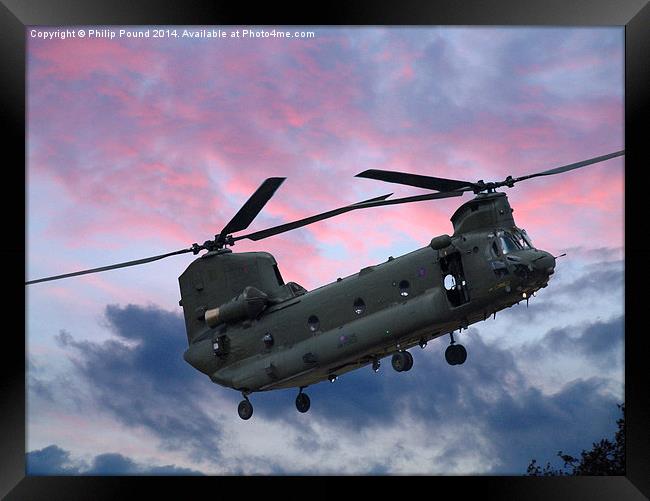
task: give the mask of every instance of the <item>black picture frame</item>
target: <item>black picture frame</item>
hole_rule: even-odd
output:
[[[643,120],[647,112],[650,67],[648,63],[650,10],[646,0],[582,0],[488,1],[476,0],[425,2],[404,0],[387,5],[368,1],[305,7],[304,11],[279,11],[276,4],[261,4],[253,9],[247,4],[206,1],[185,2],[72,0],[4,0],[0,7],[0,51],[2,55],[1,91],[5,136],[5,153],[10,152],[4,171],[9,175],[2,200],[5,237],[1,250],[4,275],[5,316],[20,318],[20,307],[25,308],[25,220],[14,216],[26,202],[17,186],[26,186],[25,170],[19,167],[25,163],[25,27],[33,25],[140,25],[190,24],[291,25],[512,25],[625,26],[625,147],[626,151],[625,204],[625,278],[626,292],[625,381],[627,472],[625,477],[544,478],[540,477],[419,477],[424,487],[449,488],[450,492],[465,493],[468,487],[481,488],[481,493],[504,499],[642,499],[650,494],[650,444],[648,400],[649,376],[644,362],[648,352],[648,337],[642,326],[649,248],[643,241],[646,213],[641,191],[647,186],[642,142]],[[165,489],[173,485],[185,490],[186,482],[192,482],[192,495],[196,487],[210,489],[213,495],[223,494],[224,484],[235,484],[239,479],[217,479],[220,491],[214,491],[215,484],[189,477],[25,477],[25,338],[12,329],[7,329],[3,338],[4,358],[1,365],[0,451],[0,495],[12,499],[109,499],[125,495],[151,494],[152,483]],[[293,492],[299,494],[311,479],[291,479]],[[395,478],[373,478],[373,486],[391,480]],[[47,248],[47,242],[26,242],[31,246]],[[276,480],[257,477],[254,483]],[[254,488],[249,477],[245,489]]]

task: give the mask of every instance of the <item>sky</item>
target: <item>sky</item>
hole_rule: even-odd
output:
[[[173,26],[179,36],[152,37],[161,27],[140,28],[84,27],[85,37],[61,35],[67,28],[27,28],[27,280],[167,253],[214,237],[267,176],[288,178],[248,229],[254,231],[391,192],[394,197],[426,193],[419,189],[353,177],[365,169],[386,169],[457,179],[499,181],[623,150],[623,28],[376,27],[362,28],[301,27],[311,38],[240,37],[244,27],[205,27],[224,31],[225,38],[182,37],[185,27]],[[549,285],[532,298],[458,334],[469,355],[462,366],[448,366],[444,360],[445,336],[413,351],[414,368],[407,373],[395,373],[387,360],[376,375],[368,367],[307,389],[312,405],[308,414],[296,412],[294,389],[253,394],[254,417],[243,422],[235,412],[241,394],[216,385],[181,359],[187,346],[177,279],[194,257],[184,254],[146,265],[26,286],[27,402],[27,474],[97,475],[354,474],[523,475],[530,461],[557,463],[557,451],[576,455],[596,441],[614,435],[624,390],[624,156],[563,174],[532,179],[506,189],[518,226],[526,229],[537,247],[561,256]],[[356,211],[258,242],[238,241],[232,251],[264,250],[273,254],[285,279],[311,289],[426,245],[436,235],[454,232],[448,217],[471,195],[456,198]],[[114,29],[116,38],[87,36],[91,29]],[[125,36],[148,28],[150,37]],[[270,34],[275,27],[253,28]]]

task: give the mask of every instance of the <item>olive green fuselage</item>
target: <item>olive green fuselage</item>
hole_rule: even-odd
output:
[[[507,250],[497,245],[499,231],[515,228],[507,198],[502,193],[465,203],[452,218],[456,231],[452,237],[437,237],[427,246],[400,257],[361,270],[355,274],[308,292],[284,285],[280,277],[249,284],[260,288],[271,298],[265,310],[258,317],[223,324],[210,328],[202,323],[201,312],[224,303],[223,298],[210,302],[200,298],[216,296],[199,276],[208,276],[211,268],[228,269],[229,263],[252,262],[257,274],[265,261],[275,266],[274,258],[266,253],[222,253],[197,259],[181,278],[181,289],[190,345],[184,356],[186,361],[208,376],[216,383],[245,392],[294,387],[305,387],[371,363],[394,353],[468,326],[520,301],[547,284],[555,262],[548,253],[531,248]],[[243,269],[238,263],[233,269]]]

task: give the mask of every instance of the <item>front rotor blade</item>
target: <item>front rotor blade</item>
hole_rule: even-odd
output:
[[[340,208],[332,210],[319,214],[273,227],[246,235],[240,236],[233,239],[235,241],[246,238],[255,241],[259,240],[313,223],[325,219],[356,209],[359,205],[384,200],[392,194],[388,194],[382,196],[373,198],[368,200]]]
[[[396,199],[381,201],[368,201],[364,203],[360,203],[356,204],[355,209],[362,208],[366,208],[383,206],[422,201],[462,196],[465,191],[471,191],[469,187],[463,190],[457,190],[446,192],[434,193],[400,198]]]
[[[460,196],[464,193],[459,191],[457,192],[437,193],[408,197],[391,200],[385,200],[389,195],[378,197],[346,206],[296,221],[263,230],[247,235],[236,237],[235,240],[246,238],[256,241],[278,234],[298,228],[322,220],[354,210],[367,208],[428,200],[445,198],[450,197]]]
[[[134,266],[151,262],[175,255],[181,254],[194,251],[191,247],[190,249],[185,249],[161,255],[146,258],[97,268],[91,269],[55,276],[54,276],[28,281],[24,284],[28,285],[47,281],[51,281],[76,276],[106,271],[119,268]]]
[[[536,177],[551,175],[568,171],[610,159],[625,154],[625,149],[620,151],[582,161],[536,173],[520,177],[513,180],[513,182],[516,182]]]
[[[219,235],[225,236],[232,233],[246,229],[260,212],[286,178],[283,177],[267,178],[240,209],[237,213],[224,228]]]
[[[360,173],[355,176],[411,186],[445,192],[475,186],[471,182],[428,176],[384,170],[371,169]]]

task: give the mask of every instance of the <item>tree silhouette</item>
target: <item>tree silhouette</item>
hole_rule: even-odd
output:
[[[623,416],[617,420],[618,429],[612,442],[606,438],[594,443],[592,449],[588,451],[583,450],[580,459],[564,453],[560,450],[557,454],[564,462],[564,467],[554,469],[548,461],[544,467],[537,465],[536,460],[532,460],[527,469],[527,475],[532,476],[609,475],[625,475],[625,403],[617,405]]]

